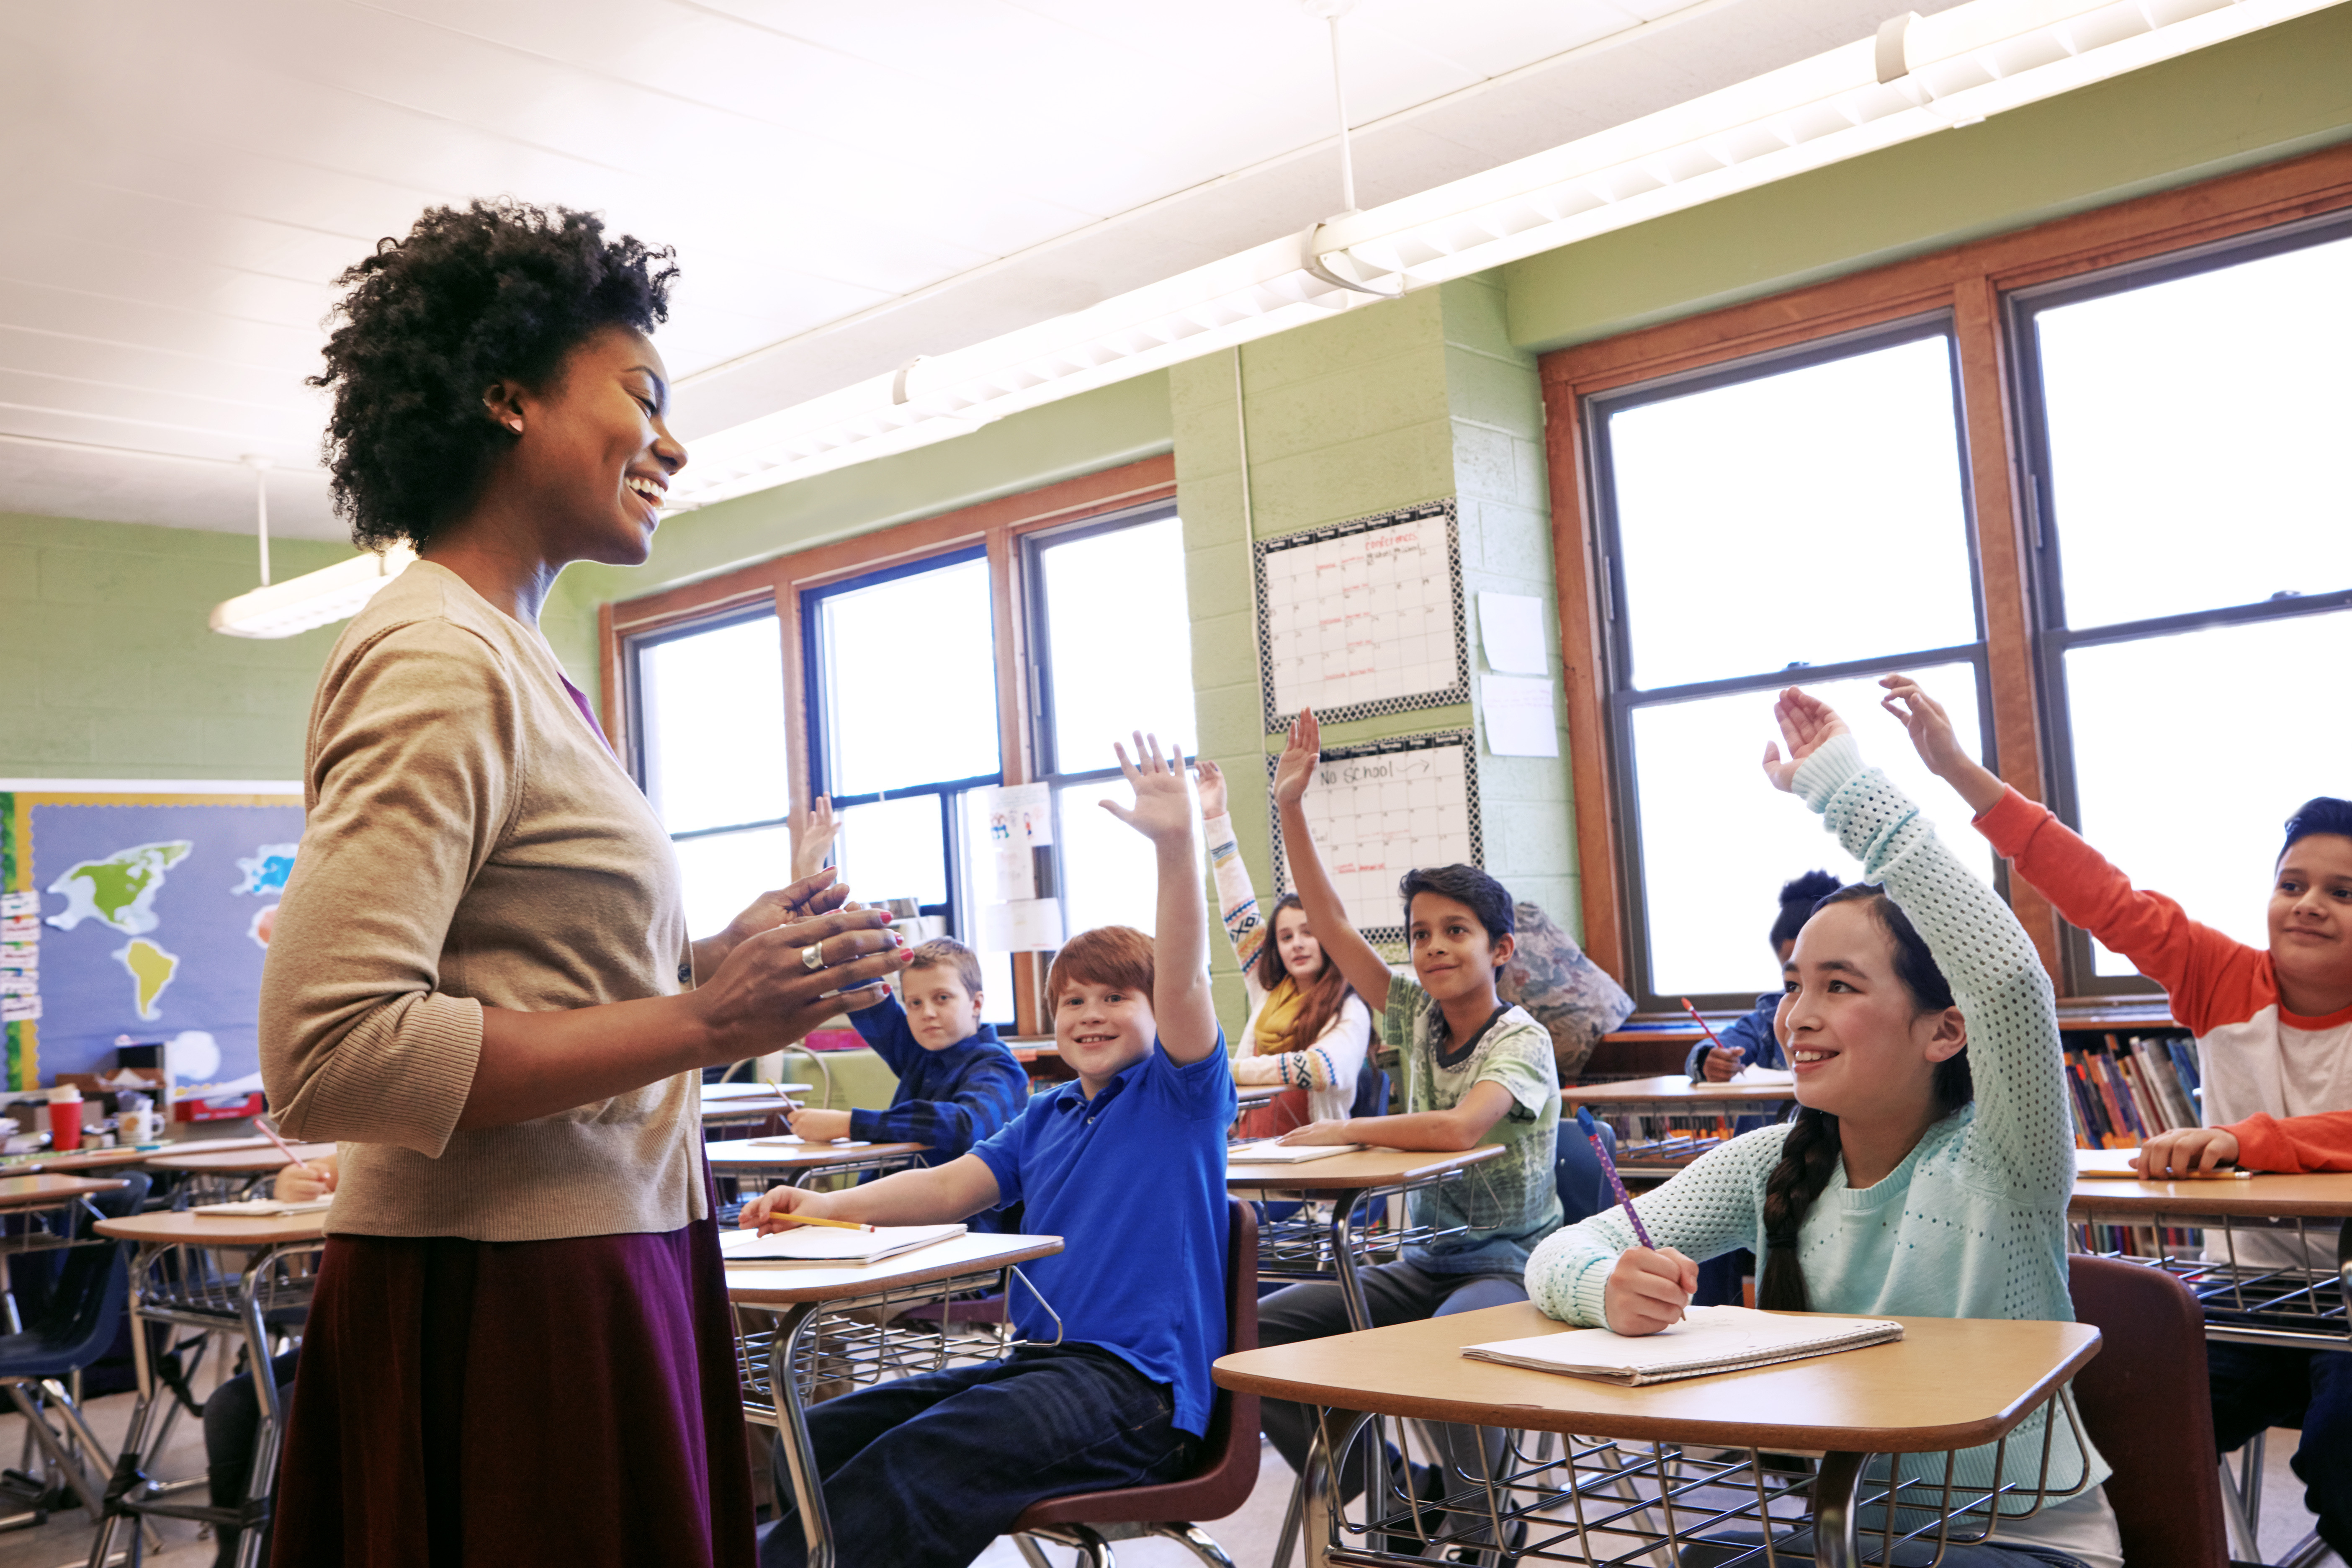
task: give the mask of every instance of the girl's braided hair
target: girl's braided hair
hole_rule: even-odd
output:
[[[1838,1119],[1825,1111],[1802,1107],[1786,1134],[1780,1160],[1768,1178],[1763,1212],[1767,1245],[1765,1264],[1758,1283],[1757,1306],[1767,1310],[1808,1311],[1808,1293],[1797,1251],[1799,1232],[1811,1206],[1837,1168],[1841,1155]],[[1878,887],[1855,883],[1829,893],[1813,906],[1814,913],[1832,903],[1864,902],[1893,943],[1895,972],[1919,1013],[1939,1012],[1954,1005],[1954,997],[1927,945],[1898,905]],[[1965,1047],[1935,1068],[1931,1089],[1939,1115],[1948,1115],[1972,1101],[1973,1087]]]

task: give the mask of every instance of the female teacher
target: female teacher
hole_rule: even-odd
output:
[[[268,1095],[290,1135],[341,1142],[341,1172],[289,1421],[273,1560],[296,1564],[750,1564],[754,1546],[735,1356],[699,1129],[698,1068],[778,1049],[840,1008],[827,994],[902,968],[904,949],[882,911],[847,911],[829,873],[765,896],[719,934],[688,942],[670,841],[538,630],[540,606],[567,563],[642,563],[684,450],[666,429],[669,379],[646,334],[666,317],[671,254],[605,234],[593,216],[500,201],[431,211],[351,269],[319,384],[334,395],[327,445],[336,500],[363,548],[407,540],[422,557],[358,614],[329,656],[308,722],[305,834],[269,946],[260,1007]]]

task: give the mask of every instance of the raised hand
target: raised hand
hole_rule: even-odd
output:
[[[1300,803],[1319,758],[1319,725],[1310,709],[1302,709],[1293,724],[1278,764],[1272,790],[1278,805],[1292,805]]]
[[[1226,814],[1227,806],[1227,786],[1221,770],[1216,763],[1206,759],[1199,759],[1195,765],[1200,810],[1204,820]]]
[[[1783,760],[1779,744],[1768,742],[1762,764],[1769,781],[1780,791],[1794,793],[1794,776],[1801,763],[1833,737],[1849,732],[1846,724],[1828,705],[1796,687],[1786,688],[1776,701],[1774,714],[1789,752]]]
[[[1123,775],[1134,792],[1133,807],[1124,807],[1107,798],[1099,803],[1107,811],[1156,843],[1190,839],[1193,824],[1192,808],[1185,784],[1185,767],[1181,748],[1173,749],[1163,758],[1156,736],[1131,732],[1137,754],[1131,761],[1125,745],[1115,742],[1115,750]]]
[[[1957,733],[1946,710],[1907,675],[1896,674],[1881,679],[1880,685],[1887,690],[1881,706],[1903,723],[1917,752],[1931,773],[1950,784],[1979,815],[2000,802],[2006,791],[2000,781],[1969,754]]]
[[[792,813],[788,827],[793,848],[792,869],[796,879],[813,876],[820,869],[840,830],[828,796],[819,795],[806,811]]]

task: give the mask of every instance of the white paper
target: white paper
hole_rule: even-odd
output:
[[[1049,846],[1053,843],[1051,792],[1045,784],[1028,784],[1017,785],[988,786],[982,791],[982,805],[988,816],[990,840],[992,847],[1027,849]]]
[[[10,918],[35,917],[38,915],[39,895],[37,891],[27,890],[15,892],[0,893],[0,917]]]
[[[995,897],[992,901],[1000,903],[1028,900],[1035,898],[1034,856],[1031,849],[1016,845],[1000,845],[992,849],[992,858],[994,868]]]
[[[1791,1069],[1771,1068],[1751,1064],[1744,1067],[1728,1080],[1730,1084],[1759,1087],[1792,1087],[1795,1079]]]
[[[1558,724],[1555,716],[1552,682],[1549,679],[1517,676],[1483,675],[1480,683],[1488,752],[1499,756],[1556,757],[1559,755]]]
[[[1549,676],[1542,624],[1542,600],[1531,595],[1483,592],[1478,595],[1481,635],[1487,664],[1497,673]]]
[[[12,996],[0,997],[0,1023],[37,1021],[42,1016],[42,1004],[39,996]]]
[[[992,952],[1036,951],[1056,949],[1064,944],[1061,908],[1058,900],[1032,900],[983,905],[982,947]]]

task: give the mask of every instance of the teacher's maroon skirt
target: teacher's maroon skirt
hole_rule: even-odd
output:
[[[748,1458],[731,1327],[714,1221],[673,1231],[497,1245],[453,1238],[337,1237],[329,1239],[305,1337],[278,1489],[273,1557],[277,1568],[617,1568],[651,1563],[751,1568],[755,1557]]]

